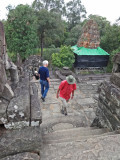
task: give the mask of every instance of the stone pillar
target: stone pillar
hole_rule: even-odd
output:
[[[1,96],[4,89],[4,87],[6,83],[7,79],[5,69],[3,60],[0,58],[0,96]]]

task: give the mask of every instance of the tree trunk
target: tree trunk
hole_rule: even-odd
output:
[[[43,52],[44,40],[44,31],[41,35],[41,58],[43,56]]]

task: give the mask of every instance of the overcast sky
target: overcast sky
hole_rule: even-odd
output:
[[[100,16],[104,17],[108,18],[106,19],[112,23],[116,23],[115,22],[120,16],[120,0],[81,0],[83,5],[85,6],[87,13],[87,15],[92,14],[100,15]],[[31,5],[33,1],[34,0],[0,0],[0,19],[3,20],[1,19],[6,19],[7,12],[6,8],[10,3],[13,6],[15,6],[19,4],[27,4]],[[65,2],[71,1],[69,0],[65,0]]]

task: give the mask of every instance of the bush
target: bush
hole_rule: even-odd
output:
[[[75,57],[71,49],[71,46],[61,46],[60,51],[60,53],[53,53],[52,56],[52,62],[53,66],[55,66],[61,68],[65,66],[70,67],[68,68],[72,68],[73,64],[75,61]]]
[[[114,55],[120,52],[120,47],[117,49],[112,51],[109,58],[109,62],[107,68],[107,72],[111,72],[110,73],[112,72],[113,64],[113,59]]]
[[[59,48],[46,48],[48,49],[44,49],[43,54],[43,59],[45,59],[49,61],[51,61],[52,57],[52,54],[58,52],[59,54],[60,50]]]

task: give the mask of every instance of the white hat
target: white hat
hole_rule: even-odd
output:
[[[66,77],[67,82],[70,84],[74,84],[75,82],[75,78],[71,75],[70,75]]]

